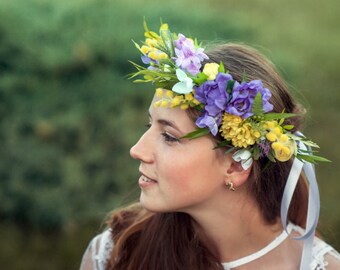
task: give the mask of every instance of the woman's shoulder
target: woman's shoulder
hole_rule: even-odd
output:
[[[316,238],[314,242],[313,251],[313,258],[312,265],[311,269],[320,270],[321,270],[328,269],[326,270],[340,269],[340,254],[330,245],[324,241],[319,238]]]
[[[323,240],[318,237],[315,237],[312,254],[313,258],[310,269],[315,270],[331,270],[340,269],[340,256],[339,252],[334,249],[331,245],[327,243]],[[303,234],[305,230],[298,226],[294,225],[292,229],[298,232],[298,233]]]
[[[111,229],[107,229],[101,233],[95,236],[90,242],[83,256],[80,268],[80,270],[104,270],[109,259],[113,246],[112,233]]]

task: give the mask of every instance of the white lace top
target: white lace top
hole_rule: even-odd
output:
[[[106,265],[110,255],[113,245],[110,228],[92,239],[84,255],[81,263],[80,270],[105,270]],[[333,256],[335,259],[340,261],[340,254],[333,248],[319,238],[315,238],[313,250],[313,260],[310,265],[310,270],[327,270],[328,263],[326,259],[326,255]],[[232,262],[222,263],[225,270],[230,270],[255,260],[263,256],[278,246],[287,238],[288,234],[284,232],[276,238],[267,246],[255,253]],[[303,229],[291,224],[290,229],[302,233]]]

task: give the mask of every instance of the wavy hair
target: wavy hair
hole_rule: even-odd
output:
[[[134,204],[126,208],[114,212],[108,224],[112,229],[112,235],[114,246],[107,270],[134,270],[139,269],[152,270],[209,269],[214,270],[223,269],[217,251],[209,249],[204,235],[196,230],[195,222],[188,214],[175,212],[171,213],[151,213],[144,209],[138,204]],[[293,98],[289,92],[287,86],[272,63],[257,50],[246,45],[230,43],[216,46],[208,51],[209,61],[217,63],[221,61],[236,81],[242,81],[243,73],[247,75],[248,80],[260,79],[267,88],[271,90],[272,96],[270,101],[274,106],[274,112],[296,113],[298,116],[285,120],[294,126],[297,131],[300,127],[304,110]],[[256,201],[265,221],[269,224],[277,222],[280,217],[280,208],[283,192],[291,166],[291,162],[283,162],[269,163],[265,157],[254,162],[248,184],[249,193]],[[295,191],[289,212],[289,220],[301,227],[305,227],[305,218],[307,210],[308,190],[306,179],[301,175],[298,185]],[[188,110],[191,117],[196,112]]]

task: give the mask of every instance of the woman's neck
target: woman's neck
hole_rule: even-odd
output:
[[[219,208],[215,206],[214,208],[200,211],[196,213],[190,213],[195,221],[198,230],[202,236],[203,240],[210,249],[217,252],[222,262],[232,261],[243,257],[253,253],[261,249],[275,239],[282,231],[282,227],[279,221],[274,224],[267,224],[264,219],[256,203],[247,196],[233,194],[227,197],[236,197],[234,198],[229,198],[224,207]]]

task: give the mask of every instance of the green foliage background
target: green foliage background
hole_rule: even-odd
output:
[[[137,163],[129,157],[128,150],[139,137],[147,120],[146,109],[154,91],[145,91],[148,86],[135,86],[125,78],[133,70],[127,60],[140,61],[130,38],[138,41],[143,39],[143,16],[147,19],[150,28],[158,29],[160,18],[169,23],[173,31],[189,34],[202,40],[225,41],[239,41],[255,45],[276,64],[298,98],[309,110],[305,132],[321,145],[321,154],[334,162],[317,167],[322,203],[321,230],[331,244],[340,249],[340,223],[338,167],[340,149],[338,140],[340,136],[339,123],[340,113],[338,107],[340,100],[339,86],[340,54],[339,1],[290,0],[280,1],[250,0],[246,1],[226,0],[205,1],[197,0],[180,1],[130,0],[57,0],[0,0],[0,227],[0,258],[2,269],[78,269],[81,256],[89,240],[99,231],[107,213],[112,209],[138,197],[138,190],[136,186]]]

